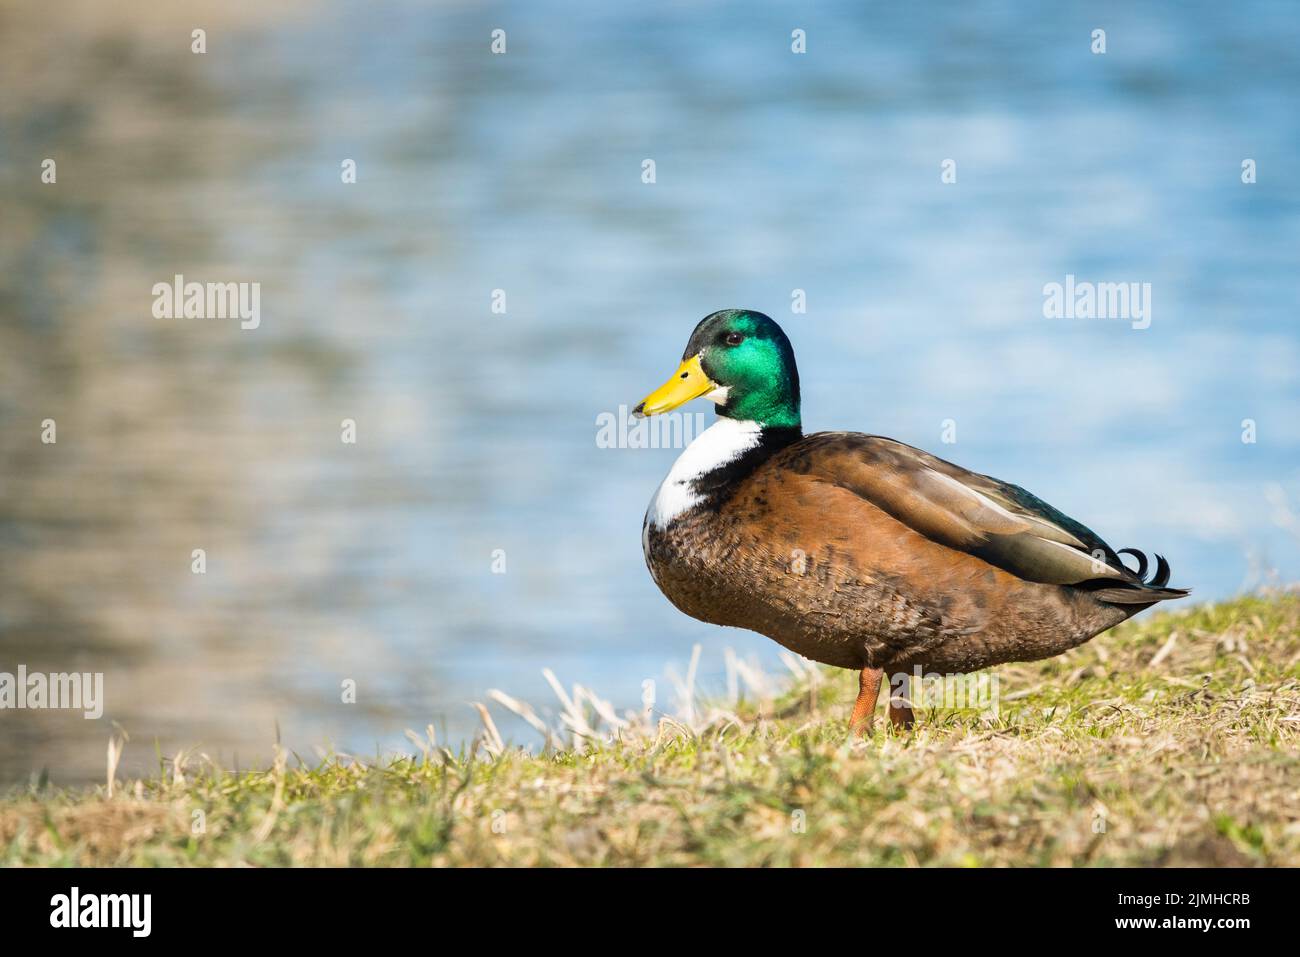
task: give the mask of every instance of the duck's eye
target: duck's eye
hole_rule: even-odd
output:
[[[733,346],[738,345],[743,341],[743,335],[736,332],[731,332],[726,335],[725,340],[726,344]]]

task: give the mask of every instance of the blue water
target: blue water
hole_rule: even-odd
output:
[[[431,10],[420,4],[321,4],[234,21],[200,58],[163,51],[164,38],[137,39],[110,82],[70,91],[63,133],[102,174],[69,211],[39,204],[36,185],[9,186],[47,239],[62,214],[91,236],[71,249],[114,305],[92,321],[49,263],[26,273],[70,338],[92,325],[100,343],[177,396],[173,431],[111,387],[127,369],[95,352],[96,402],[122,405],[123,434],[81,469],[151,462],[150,501],[212,497],[122,529],[88,522],[69,546],[142,555],[139,566],[82,569],[63,594],[82,628],[61,637],[79,655],[126,613],[137,653],[108,672],[133,690],[117,716],[145,740],[270,743],[272,717],[292,744],[403,747],[402,729],[436,721],[453,741],[474,730],[470,702],[492,687],[547,704],[542,666],[630,707],[643,681],[703,643],[702,683],[719,686],[724,645],[780,668],[769,641],[687,620],[660,597],[641,560],[640,517],[676,450],[597,447],[597,416],[634,403],[672,372],[694,323],[712,310],[740,305],[772,314],[792,337],[803,378],[805,428],[883,433],[1026,487],[1120,545],[1161,552],[1200,601],[1300,576],[1300,532],[1287,527],[1286,504],[1300,512],[1300,299],[1296,285],[1300,235],[1300,19],[1291,3],[1086,5],[823,5],[681,4],[641,11],[534,2]],[[135,291],[177,273],[263,282],[263,327],[158,325]],[[1151,322],[1043,318],[1043,286],[1079,280],[1151,283]],[[16,512],[0,552],[16,562],[53,546],[47,519]],[[11,121],[6,165],[46,154],[43,133]],[[50,733],[69,754],[102,753],[102,731],[61,726]],[[183,568],[194,538],[222,542],[207,579],[196,584]],[[40,405],[40,385],[6,396],[6,436]],[[166,577],[160,547],[182,514],[199,530],[174,544],[182,575]],[[125,90],[149,103],[139,127],[105,110]],[[339,677],[357,678],[366,710],[337,705]],[[160,448],[182,448],[207,481],[158,460]],[[46,115],[27,78],[8,77],[32,116]],[[337,442],[342,417],[358,420],[357,446]],[[341,159],[357,160],[358,183],[339,183]],[[507,54],[487,52],[495,27],[507,30]],[[163,708],[152,689],[193,689]],[[807,30],[807,54],[789,52],[793,28]],[[1096,27],[1106,29],[1107,53],[1089,52]],[[943,160],[956,160],[957,183],[940,182]],[[1241,183],[1245,158],[1257,161],[1258,182]],[[493,289],[506,291],[506,314],[490,311]],[[807,313],[790,311],[794,289],[806,291]],[[1242,443],[1243,419],[1254,420],[1258,441]],[[641,182],[645,158],[656,161],[656,183]]]

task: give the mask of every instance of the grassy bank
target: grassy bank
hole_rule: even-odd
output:
[[[613,739],[531,755],[486,738],[471,754],[427,746],[418,755],[376,767],[341,758],[308,768],[285,754],[268,770],[232,775],[193,759],[167,760],[156,778],[74,793],[31,787],[0,799],[0,853],[5,864],[256,865],[1127,865],[1300,865],[1300,594],[1284,593],[1158,615],[1122,627],[1058,659],[997,669],[998,714],[924,709],[911,733],[894,734],[879,718],[872,739],[849,740],[843,726],[857,687],[853,674],[830,671],[768,704],[702,710],[684,720],[634,721]],[[570,713],[603,734],[597,711],[577,703]]]

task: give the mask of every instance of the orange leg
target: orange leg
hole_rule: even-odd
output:
[[[849,723],[850,733],[855,732],[864,737],[870,733],[872,726],[872,720],[883,676],[882,670],[878,668],[863,668],[860,673],[860,690]]]
[[[906,682],[902,682],[900,687],[894,688],[891,682],[888,710],[889,717],[891,724],[895,729],[904,730],[910,730],[914,724],[914,715],[910,704],[904,696],[903,691],[906,686]]]
[[[911,707],[904,704],[895,704],[891,699],[888,710],[891,723],[896,729],[909,730],[914,726],[914,715]]]

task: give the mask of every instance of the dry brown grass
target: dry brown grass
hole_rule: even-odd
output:
[[[154,781],[127,783],[111,801],[97,793],[18,793],[0,805],[0,834],[9,864],[383,865],[1173,865],[1300,865],[1300,595],[1284,593],[1161,615],[1123,627],[1055,660],[999,669],[999,714],[922,710],[915,731],[899,735],[881,726],[866,742],[847,738],[843,724],[856,682],[847,672],[824,673],[773,703],[688,708],[683,718],[647,723],[632,715],[618,716],[593,694],[567,692],[565,727],[541,730],[548,739],[579,741],[535,755],[507,746],[491,731],[458,756],[425,741],[422,754],[377,766],[335,758],[310,769],[278,762],[268,770],[234,775],[177,761]]]

